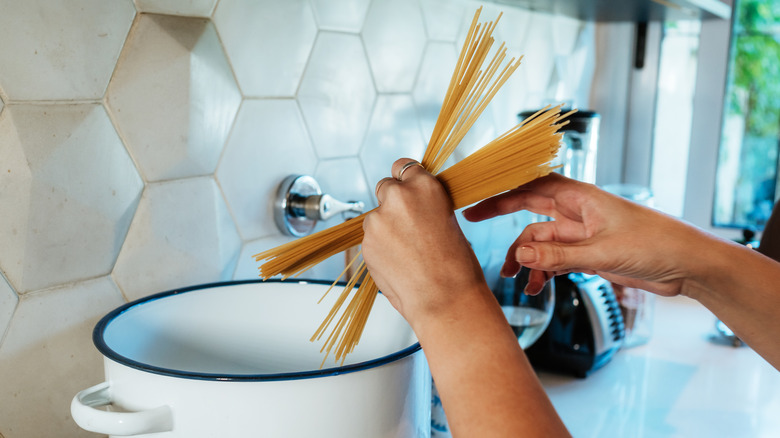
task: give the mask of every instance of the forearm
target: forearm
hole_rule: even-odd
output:
[[[452,291],[453,300],[442,312],[412,323],[425,352],[451,428],[455,436],[513,437],[520,436],[568,436],[566,429],[557,415],[490,291],[485,286],[473,291]]]
[[[777,347],[777,341],[780,337],[780,318],[777,313],[780,308],[780,264],[752,249],[715,238],[711,238],[691,255],[692,275],[683,289],[683,293],[697,300],[711,311],[753,349],[776,368],[780,371],[780,351]]]

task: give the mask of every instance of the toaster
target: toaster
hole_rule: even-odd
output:
[[[579,273],[571,273],[554,278],[555,300],[552,318],[544,333],[526,352],[531,364],[536,368],[583,378],[608,363],[622,345],[625,335],[625,327],[618,301],[612,288],[611,283],[598,276]]]

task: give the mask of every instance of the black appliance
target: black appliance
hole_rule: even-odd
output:
[[[542,336],[526,350],[527,356],[534,367],[559,373],[568,374],[583,378],[608,363],[621,346],[625,335],[624,321],[611,283],[598,276],[578,273],[572,273],[555,277],[555,305],[551,321]]]

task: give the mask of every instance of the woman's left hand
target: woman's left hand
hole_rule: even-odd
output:
[[[457,222],[449,196],[437,179],[418,164],[412,164],[401,173],[406,164],[415,161],[407,158],[396,161],[392,167],[392,178],[385,178],[377,184],[376,193],[380,206],[366,217],[364,223],[363,256],[374,280],[382,292],[411,325],[433,312],[443,312],[459,291],[485,283],[481,268]]]

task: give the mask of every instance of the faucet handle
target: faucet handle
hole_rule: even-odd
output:
[[[310,234],[319,220],[327,220],[338,214],[357,213],[363,213],[364,203],[359,201],[342,202],[327,194],[323,194],[319,185],[313,177],[306,175],[289,175],[279,186],[274,206],[274,217],[278,228],[285,234],[300,237]]]
[[[305,216],[310,219],[317,220],[327,220],[338,214],[355,213],[362,214],[364,207],[364,203],[360,201],[351,201],[343,202],[338,200],[327,194],[321,194],[304,197],[298,197],[292,201],[292,208],[296,208],[295,204],[297,200],[303,200],[303,208]]]

